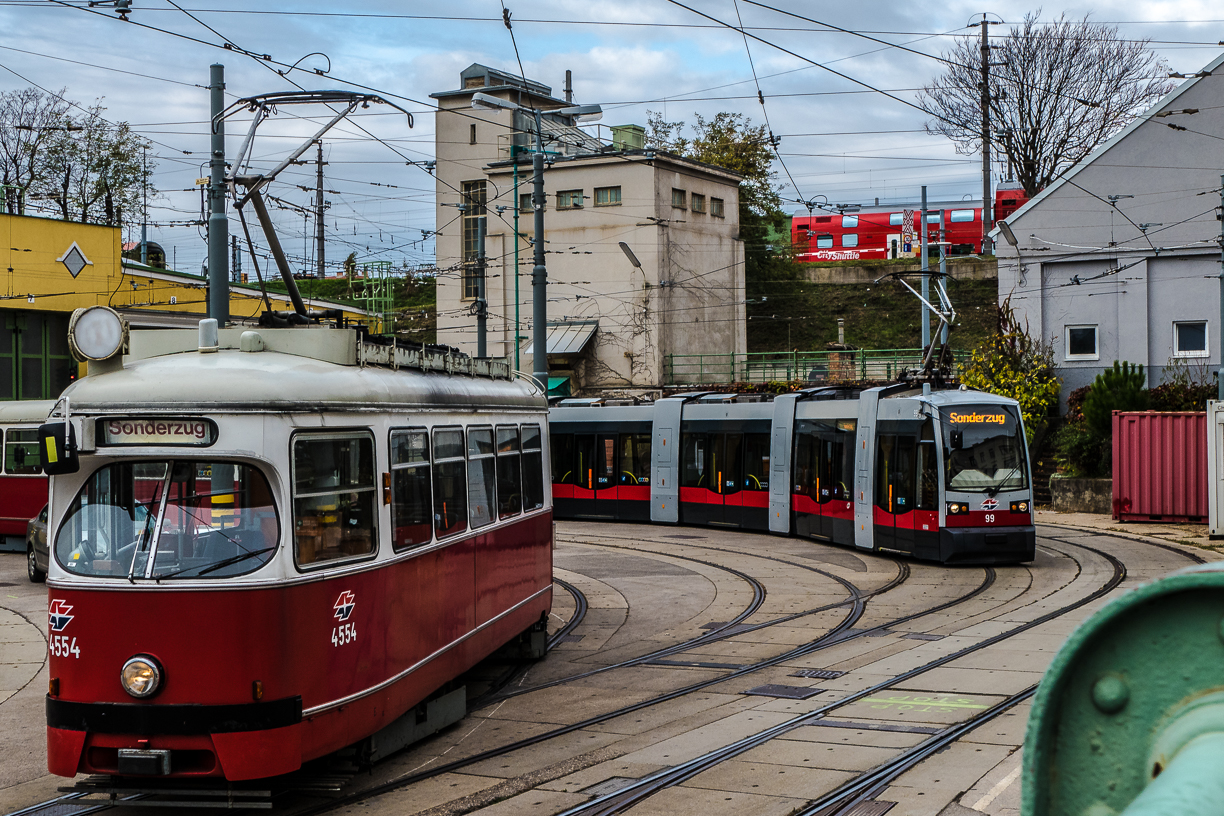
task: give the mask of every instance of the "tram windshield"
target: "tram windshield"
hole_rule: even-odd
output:
[[[96,471],[77,494],[57,535],[55,550],[58,561],[70,573],[89,576],[163,579],[222,578],[249,573],[270,561],[279,540],[279,524],[267,480],[257,468],[238,463],[176,460],[112,464]]]
[[[948,490],[989,494],[993,496],[1004,490],[1019,490],[1027,488],[1027,447],[1024,433],[1015,409],[1005,406],[981,405],[949,407],[941,410],[946,486]]]

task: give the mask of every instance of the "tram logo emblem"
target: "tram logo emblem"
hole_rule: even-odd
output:
[[[355,596],[353,592],[346,590],[340,594],[334,606],[335,611],[334,617],[342,622],[347,621],[351,615],[355,607]]]
[[[51,630],[55,632],[59,632],[64,630],[68,624],[75,616],[68,614],[74,607],[61,600],[52,600],[49,605],[49,625]]]
[[[1000,503],[994,498],[987,498],[981,502],[981,509],[987,511],[992,511],[997,509]]]

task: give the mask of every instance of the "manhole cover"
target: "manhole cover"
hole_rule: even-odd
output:
[[[639,780],[637,778],[617,777],[613,777],[580,791],[580,793],[598,796],[614,793],[625,788]]]
[[[909,639],[927,641],[936,641],[944,638],[946,636],[924,633],[908,633],[902,636],[905,639]]]
[[[844,672],[831,670],[819,669],[807,669],[798,671],[788,676],[816,679],[834,679],[844,675]]]
[[[766,684],[742,692],[742,694],[749,695],[802,700],[815,696],[825,691],[824,689],[776,684]]]

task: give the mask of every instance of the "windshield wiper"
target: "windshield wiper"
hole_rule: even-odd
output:
[[[253,557],[275,550],[277,546],[271,546],[262,549],[241,553],[218,562],[200,570],[196,577],[204,575]],[[153,577],[157,580],[162,580],[173,577],[198,568],[197,566],[191,566],[163,575]]]
[[[1003,488],[1008,479],[1009,479],[1020,470],[1020,466],[1015,466],[994,486],[986,489],[987,494],[993,499]]]

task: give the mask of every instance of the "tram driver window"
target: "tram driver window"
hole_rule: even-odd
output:
[[[523,425],[522,431],[523,503],[525,512],[544,507],[544,486],[541,431],[539,425]]]
[[[295,538],[299,566],[371,554],[375,551],[377,538],[375,525],[377,494],[375,481],[373,440],[369,434],[303,434],[295,438],[293,452]]]
[[[392,506],[392,534],[393,548],[397,551],[429,543],[432,539],[432,530],[428,433],[423,429],[391,432]]]
[[[521,454],[519,430],[516,426],[496,428],[497,456],[497,480],[498,518],[503,519],[518,515],[522,509],[522,491],[520,458]]]
[[[468,431],[468,496],[469,520],[472,527],[477,528],[487,525],[494,520],[495,494],[495,455],[493,430],[489,428],[475,428]]]
[[[435,430],[433,441],[433,454],[434,458],[433,477],[434,529],[439,538],[462,532],[467,529],[467,488],[465,450],[462,429]]]

